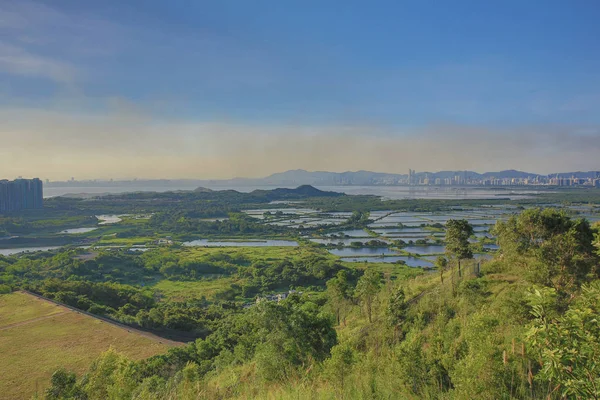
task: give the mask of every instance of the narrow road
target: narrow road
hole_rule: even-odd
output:
[[[46,319],[54,317],[60,315],[64,314],[68,311],[62,311],[60,312],[49,315],[38,317],[23,321],[11,324],[6,325],[2,327],[0,327],[0,331],[20,326]]]

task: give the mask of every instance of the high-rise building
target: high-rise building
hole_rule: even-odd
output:
[[[19,211],[25,209],[39,209],[43,208],[43,185],[41,179],[35,178],[33,179],[17,179],[13,181],[4,180],[0,180],[0,213],[5,212]]]
[[[408,184],[411,185],[415,185],[416,183],[415,171],[411,169],[409,169],[408,180]]]

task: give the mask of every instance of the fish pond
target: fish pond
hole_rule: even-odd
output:
[[[445,250],[445,246],[439,245],[416,245],[412,246],[407,246],[402,248],[402,250],[409,253],[418,254],[442,254]]]
[[[415,267],[432,267],[433,263],[427,260],[409,256],[387,256],[385,257],[345,257],[341,258],[341,261],[350,262],[356,262],[387,263],[393,263],[404,262],[406,266]]]
[[[27,253],[41,251],[47,251],[57,249],[61,247],[62,246],[47,246],[43,247],[24,247],[18,248],[0,249],[0,255],[7,256],[8,256],[21,253]]]
[[[399,254],[395,251],[387,248],[381,247],[374,248],[370,247],[364,247],[360,248],[352,248],[334,249],[330,249],[329,252],[334,255],[341,257],[354,256],[368,256],[395,255]]]
[[[183,243],[183,246],[188,246],[192,247],[196,246],[211,247],[280,247],[295,247],[299,245],[296,241],[282,240],[241,241],[229,241],[225,240],[221,241],[212,241],[205,239],[200,239],[198,240],[189,241]]]
[[[63,231],[59,232],[62,234],[81,234],[90,232],[95,230],[98,228],[93,227],[89,227],[87,228],[77,228],[67,229]]]

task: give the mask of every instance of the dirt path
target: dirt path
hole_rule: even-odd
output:
[[[89,316],[102,322],[107,323],[121,329],[124,329],[131,333],[135,333],[137,334],[170,346],[180,346],[185,344],[184,342],[180,342],[167,339],[145,331],[139,330],[104,317],[96,315],[90,313],[53,300],[29,291],[21,290],[21,292],[29,295],[41,300],[61,307],[65,309],[65,311],[47,316],[35,318],[30,320],[5,326],[5,327],[0,328],[0,330],[11,328],[22,324],[31,323],[40,320],[63,314],[70,311]]]
[[[60,315],[64,314],[68,311],[61,311],[61,312],[35,318],[15,323],[7,325],[0,327],[0,331],[20,326],[46,319],[54,317]]]

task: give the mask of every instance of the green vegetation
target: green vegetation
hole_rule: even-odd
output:
[[[47,233],[55,233],[65,229],[81,227],[87,227],[96,225],[98,221],[96,217],[92,215],[88,216],[82,215],[57,215],[51,212],[41,211],[36,211],[31,212],[26,215],[8,216],[4,216],[0,215],[0,233],[3,232],[8,235],[18,235],[36,233],[34,234]]]
[[[372,321],[372,316],[373,302],[381,286],[381,277],[380,273],[372,269],[367,269],[362,277],[360,278],[356,287],[356,294],[359,301],[365,308],[368,318],[370,324]]]
[[[581,288],[581,295],[570,305],[564,314],[559,313],[552,306],[555,301],[556,294],[554,289],[535,290],[531,297],[532,311],[535,318],[527,335],[533,354],[539,359],[541,366],[538,379],[550,382],[552,392],[564,397],[598,398],[600,394],[600,365],[597,358],[600,353],[600,327],[598,323],[598,316],[600,312],[600,282],[596,281],[588,285],[584,284]]]
[[[485,264],[478,270],[472,262],[466,261],[460,276],[448,270],[443,284],[435,273],[388,281],[375,269],[367,268],[362,275],[356,270],[339,269],[329,276],[326,291],[293,295],[280,302],[263,301],[247,309],[233,309],[214,320],[206,336],[180,349],[169,350],[166,354],[135,362],[113,352],[106,353],[94,363],[81,379],[63,372],[56,376],[48,398],[58,393],[81,393],[91,398],[104,398],[118,388],[118,398],[455,398],[597,398],[599,333],[597,322],[600,289],[597,270],[600,254],[597,232],[581,221],[572,220],[558,212],[533,209],[497,226],[502,256]],[[459,246],[452,250],[454,264],[468,253],[461,238],[469,236],[468,227],[458,223]],[[551,249],[562,242],[560,257]],[[283,276],[283,270],[276,270],[275,275]],[[578,343],[576,352],[572,351],[574,342]]]
[[[473,259],[473,253],[468,239],[474,234],[473,228],[467,220],[452,220],[452,219],[447,222],[446,229],[446,253],[449,257],[453,257],[456,259],[458,266],[458,270],[459,278],[462,274],[461,265],[461,260],[466,259]]]
[[[527,276],[532,282],[554,288],[562,302],[568,303],[574,290],[584,282],[595,276],[600,272],[593,243],[594,237],[594,232],[587,221],[583,219],[570,219],[565,213],[551,209],[531,209],[525,211],[517,217],[513,217],[505,223],[499,222],[494,229],[498,235],[498,240],[508,257],[512,257],[511,262],[517,265],[521,265]]]
[[[99,252],[94,259],[80,260],[81,250],[72,250],[46,257],[26,256],[0,261],[0,282],[13,287],[22,287],[47,297],[83,310],[176,339],[187,340],[205,336],[212,328],[214,320],[258,296],[294,288],[317,292],[324,289],[326,281],[342,270],[347,270],[350,277],[356,277],[361,271],[343,266],[336,258],[319,249],[307,248],[286,249],[282,248],[257,248],[246,251],[242,248],[221,249],[217,248],[160,248],[140,254],[131,254],[126,251]],[[238,302],[232,306],[227,302]],[[187,289],[184,295],[181,288]]]
[[[50,362],[38,353],[43,349],[32,344],[54,325],[75,314],[40,301],[39,311],[23,303],[22,294],[0,295],[0,326],[12,326],[0,333],[0,345],[13,346],[18,337],[11,330],[19,328],[23,343],[37,350],[29,356],[42,359],[45,392],[40,397],[49,399],[288,398],[421,398],[459,399],[474,398],[597,398],[599,335],[597,327],[600,273],[598,227],[576,218],[575,210],[523,209],[495,225],[491,239],[479,217],[462,219],[468,209],[485,204],[502,204],[493,200],[414,200],[384,201],[370,196],[338,196],[307,189],[251,193],[198,191],[188,193],[128,194],[90,200],[54,199],[40,215],[9,216],[30,225],[53,218],[64,226],[95,215],[129,213],[118,224],[100,225],[90,219],[93,231],[68,236],[73,243],[89,241],[93,248],[69,248],[0,258],[0,294],[24,288],[70,306],[162,337],[188,343],[184,346],[141,354],[124,343],[89,363],[112,342],[104,340],[76,364],[66,350],[48,345],[56,355],[65,352],[65,363]],[[391,218],[389,235],[379,235],[372,222],[394,213],[369,213],[376,210],[444,210],[463,206],[462,210],[428,215],[425,226],[403,226]],[[230,242],[287,238],[299,242],[299,247],[214,247],[187,247],[180,242],[197,238]],[[392,255],[425,254],[414,256],[435,265],[437,273],[386,261],[377,247]],[[55,329],[64,348],[67,340],[82,344],[75,338],[86,325],[74,327],[68,323]],[[54,229],[22,231],[23,240],[66,239]],[[329,246],[373,260],[378,262],[345,262],[325,250]],[[473,254],[496,242],[500,248],[490,261],[479,263]],[[576,198],[573,193],[543,193],[539,199]],[[15,352],[9,354],[23,376],[26,362]],[[333,246],[310,242],[313,238],[344,242]],[[328,225],[309,225],[318,218],[328,219]],[[322,210],[345,210],[353,213],[327,214]],[[293,205],[269,202],[283,199],[296,201]],[[5,224],[3,229],[10,235],[15,226]],[[10,342],[2,342],[5,332],[10,332]],[[83,345],[68,351],[86,351]],[[428,248],[434,242],[446,247]],[[576,192],[583,199],[590,193]],[[320,210],[302,210],[309,205]],[[484,207],[473,214],[484,215]]]
[[[214,299],[218,297],[218,293],[223,293],[229,288],[234,285],[241,286],[241,282],[237,279],[232,277],[224,277],[217,279],[209,279],[194,281],[172,281],[167,279],[161,280],[151,287],[156,290],[169,301],[184,301],[190,299],[203,300],[210,299]]]

